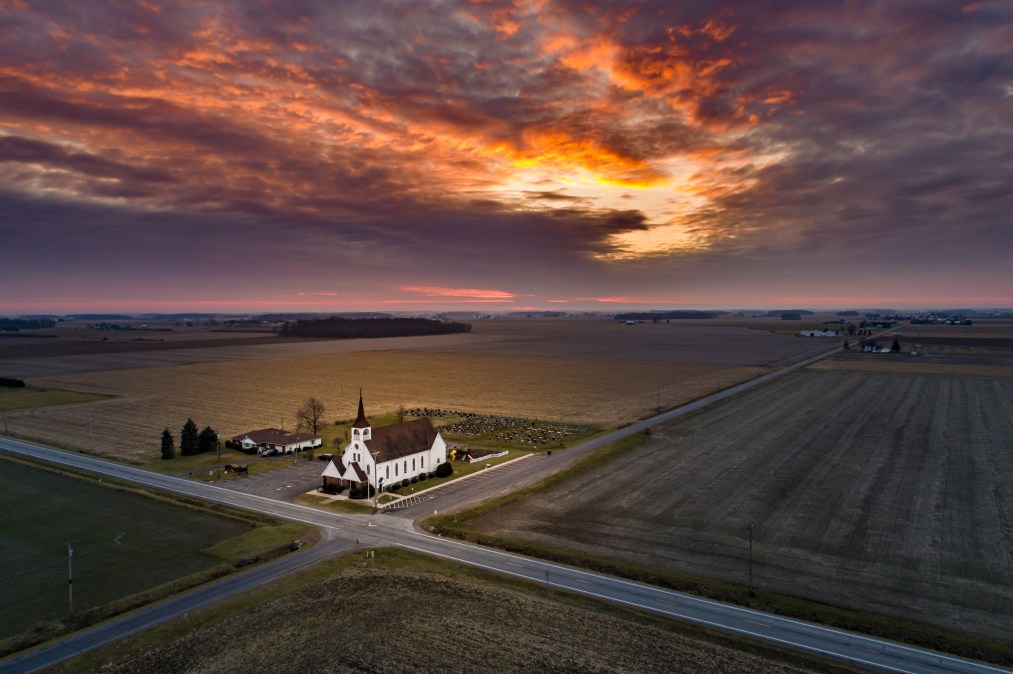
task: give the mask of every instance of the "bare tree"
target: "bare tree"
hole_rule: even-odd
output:
[[[398,407],[395,413],[397,417],[399,423],[403,422],[407,411],[404,405],[402,404],[398,406]]]
[[[312,434],[316,434],[321,424],[321,420],[325,411],[323,403],[314,397],[309,397],[295,413],[298,426],[308,428]]]

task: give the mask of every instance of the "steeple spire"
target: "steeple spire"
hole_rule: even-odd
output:
[[[357,417],[351,428],[368,428],[370,425],[365,415],[361,387],[360,392]]]

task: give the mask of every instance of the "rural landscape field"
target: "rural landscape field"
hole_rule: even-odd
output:
[[[614,426],[677,405],[760,374],[785,361],[830,348],[827,343],[742,327],[651,324],[628,326],[600,318],[593,320],[487,320],[471,334],[436,337],[288,342],[277,344],[46,357],[38,348],[30,358],[0,359],[0,371],[6,376],[22,376],[31,386],[110,396],[87,404],[49,406],[7,411],[6,422],[12,434],[106,456],[144,463],[157,454],[159,433],[167,427],[175,433],[189,416],[201,427],[210,425],[226,437],[264,426],[294,426],[293,412],[310,395],[324,402],[329,420],[353,418],[360,387],[371,413],[388,412],[400,406],[448,408],[472,412]],[[121,368],[124,361],[136,367]]]
[[[67,616],[70,609],[68,591],[68,544],[73,548],[73,607],[78,614],[149,588],[208,570],[226,561],[206,551],[210,546],[251,531],[251,523],[177,505],[2,459],[0,466],[0,574],[0,641],[31,628]]]
[[[653,428],[649,442],[616,461],[472,521],[470,525],[501,535],[633,562],[694,577],[710,578],[743,586],[748,582],[748,526],[753,525],[753,576],[755,588],[1009,641],[1013,626],[1013,493],[1007,488],[1013,465],[1008,439],[1013,437],[1013,377],[806,370],[693,416]]]
[[[474,672],[497,671],[605,672],[768,673],[800,673],[814,670],[672,632],[659,623],[634,621],[629,614],[613,615],[584,601],[568,602],[535,588],[470,573],[401,553],[382,552],[371,564],[360,562],[280,598],[252,606],[178,636],[165,645],[150,648],[111,665],[103,658],[103,673],[135,674],[216,672],[242,674],[255,671],[300,674],[304,672]],[[61,674],[88,671],[91,661],[83,668],[61,667]]]

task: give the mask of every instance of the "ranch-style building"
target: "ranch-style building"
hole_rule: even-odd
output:
[[[267,428],[235,436],[231,439],[233,446],[248,451],[256,449],[259,454],[269,449],[276,449],[280,453],[289,454],[307,449],[316,448],[322,446],[322,437],[317,435],[305,433],[298,434],[290,433],[281,429],[273,428]]]
[[[361,393],[357,417],[352,426],[352,438],[341,454],[333,457],[322,474],[323,489],[364,488],[368,484],[379,492],[384,486],[425,473],[434,472],[437,466],[446,461],[447,451],[445,442],[428,417],[413,420],[373,429],[366,418]]]

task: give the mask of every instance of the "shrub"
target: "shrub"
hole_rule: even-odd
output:
[[[429,473],[428,474],[428,478],[433,479],[436,477],[436,473],[435,472],[431,472]]]
[[[414,484],[418,482],[418,476],[412,476],[414,477],[410,478],[411,483]]]
[[[420,473],[417,477],[418,481],[424,481],[428,478],[427,477],[426,473]]]
[[[404,489],[405,488],[409,487],[411,483],[409,479],[406,478],[401,481],[401,485]]]
[[[438,465],[435,472],[436,477],[444,478],[450,476],[453,472],[453,466],[449,462],[445,462]]]

